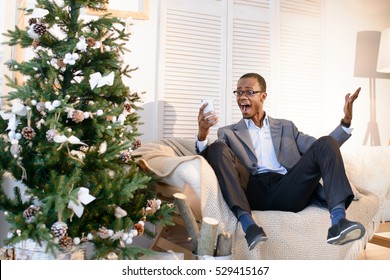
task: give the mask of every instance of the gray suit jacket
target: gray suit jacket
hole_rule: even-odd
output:
[[[299,131],[292,121],[281,119],[275,119],[268,116],[271,131],[271,135],[276,155],[279,162],[288,170],[292,168],[309,148],[316,139]],[[257,160],[251,138],[247,127],[243,118],[238,123],[222,127],[218,129],[218,140],[225,142],[239,159],[246,167],[251,174],[255,174],[257,169]],[[345,132],[340,124],[329,134],[338,141],[341,146],[351,135]]]

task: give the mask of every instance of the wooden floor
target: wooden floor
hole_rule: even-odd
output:
[[[390,248],[382,247],[384,246],[379,246],[374,244],[368,243],[363,253],[359,256],[359,260],[390,260]],[[378,235],[390,238],[390,232],[379,233]]]

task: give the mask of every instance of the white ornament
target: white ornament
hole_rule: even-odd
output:
[[[116,207],[115,210],[115,217],[117,218],[121,218],[127,216],[127,212],[123,209],[119,207]]]
[[[75,237],[73,240],[73,244],[75,245],[79,245],[81,241],[82,240],[78,237]]]
[[[85,38],[83,37],[85,36],[81,36],[78,43],[76,44],[76,48],[81,51],[85,52],[87,51],[87,47],[88,45]]]
[[[49,111],[51,111],[55,109],[55,108],[50,101],[47,101],[43,104],[45,104],[45,108]]]
[[[89,240],[93,240],[93,234],[92,233],[88,233],[87,238]]]
[[[57,100],[55,100],[52,102],[52,106],[55,108],[59,107],[61,105],[61,101]]]
[[[130,232],[130,235],[131,233],[134,237],[138,235],[138,231],[136,229],[132,229]]]
[[[73,65],[75,64],[77,59],[79,59],[79,55],[76,53],[67,53],[64,58],[63,62],[66,64]]]
[[[132,238],[127,238],[129,239],[126,239],[125,243],[128,245],[132,244],[133,242]]]
[[[37,101],[36,100],[32,100],[31,103],[34,107],[35,106],[37,105]]]
[[[104,114],[103,110],[99,109],[99,111],[98,109],[96,113],[97,115],[98,116],[102,116]]]
[[[124,240],[124,241],[129,238],[129,234],[125,233],[122,235],[122,240]]]
[[[104,142],[100,145],[98,152],[100,153],[98,154],[102,154],[106,152],[107,148],[107,144],[108,143]]]
[[[16,139],[16,135],[15,131],[10,131],[8,134],[9,139],[12,140]]]

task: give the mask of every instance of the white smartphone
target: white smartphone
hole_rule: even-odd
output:
[[[213,112],[214,112],[214,108],[213,101],[212,99],[202,99],[201,102],[201,106],[203,106],[206,102],[207,104],[207,105],[204,110],[204,113]]]

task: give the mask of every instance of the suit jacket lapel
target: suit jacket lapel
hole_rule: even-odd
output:
[[[244,119],[241,119],[235,126],[234,124],[233,130],[236,135],[247,147],[254,156],[257,159],[255,151],[249,132],[245,122]]]
[[[280,122],[280,121],[274,119],[268,116],[271,132],[271,136],[273,143],[275,152],[278,159],[279,159],[282,133],[282,126]]]

